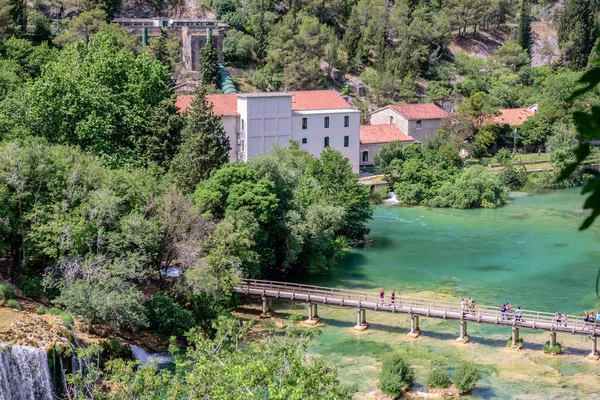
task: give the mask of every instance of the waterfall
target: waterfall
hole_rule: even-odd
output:
[[[173,362],[173,357],[167,353],[163,352],[153,353],[149,353],[139,347],[134,345],[130,345],[133,357],[137,360],[143,365],[145,365],[151,362],[155,363],[159,366]]]
[[[385,202],[383,203],[395,205],[402,203],[401,201],[397,199],[395,193],[393,192],[389,192],[390,198],[389,198],[383,201]]]
[[[25,346],[2,344],[0,342],[0,400],[52,400],[53,396],[51,386],[47,355],[46,351],[43,349]]]

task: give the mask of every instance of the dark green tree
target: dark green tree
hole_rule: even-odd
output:
[[[531,58],[532,43],[531,20],[532,22],[531,9],[531,5],[529,0],[521,0],[521,6],[519,24],[518,30],[517,43],[526,51]]]
[[[9,0],[10,13],[12,22],[13,30],[16,35],[21,36],[25,34],[27,30],[27,5],[25,0]]]
[[[572,70],[581,70],[587,66],[590,53],[595,43],[597,30],[596,19],[596,14],[593,3],[588,0],[567,0],[563,10],[558,19],[558,37],[559,43],[563,52],[563,56]]]
[[[209,39],[201,50],[200,55],[201,58],[200,63],[200,80],[203,85],[217,85],[218,71],[218,66],[219,60],[215,49],[211,41]]]
[[[357,12],[352,12],[352,13],[348,22],[346,32],[343,38],[343,42],[344,48],[347,54],[348,63],[352,66],[355,66],[356,59],[359,54],[359,46],[362,40],[362,28],[359,16]]]
[[[168,48],[167,47],[167,34],[166,29],[162,29],[159,37],[151,41],[149,48],[151,56],[155,59],[160,62],[164,65],[170,68],[171,67]]]
[[[148,134],[140,138],[139,145],[139,152],[144,164],[147,165],[154,163],[162,167],[167,170],[181,142],[181,133],[184,121],[181,115],[179,114],[173,98],[166,98],[153,109],[147,125]]]
[[[184,114],[185,124],[181,134],[182,142],[172,162],[170,170],[176,184],[185,192],[192,192],[200,181],[208,178],[211,172],[228,162],[230,147],[229,139],[225,133],[221,119],[213,114],[212,105],[206,102],[206,88],[202,85],[198,85],[195,92],[195,97],[190,107]]]

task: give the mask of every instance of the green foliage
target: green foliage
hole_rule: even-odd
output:
[[[73,318],[70,314],[64,312],[60,314],[60,317],[64,325],[68,328],[72,328],[74,323],[74,319]]]
[[[452,381],[455,387],[460,390],[467,392],[472,390],[481,378],[481,376],[476,365],[472,363],[461,363],[456,369],[453,376]]]
[[[502,184],[506,186],[511,190],[519,190],[524,186],[527,181],[527,172],[521,167],[516,167],[510,164],[503,167],[498,174],[498,177]]]
[[[205,44],[200,51],[200,82],[203,86],[207,86],[213,84],[218,86],[218,62],[219,64],[218,56],[214,47],[211,40],[209,40]]]
[[[400,396],[405,391],[412,385],[414,378],[414,372],[401,355],[397,353],[391,353],[384,358],[382,364],[382,370],[379,377],[379,386],[382,391],[387,394],[394,397]]]
[[[181,135],[181,144],[171,163],[170,172],[175,182],[182,189],[187,192],[193,191],[199,182],[209,177],[211,172],[228,162],[230,147],[229,139],[226,134],[220,117],[213,115],[212,104],[206,104],[206,89],[200,84],[196,89],[194,99],[184,115],[185,122]]]
[[[14,299],[9,299],[7,300],[6,301],[6,306],[13,309],[17,310],[21,310],[21,307],[19,303]]]
[[[561,343],[556,343],[552,346],[551,346],[549,341],[546,341],[543,347],[543,352],[549,354],[553,354],[557,355],[563,353],[565,349],[564,348]]]
[[[513,159],[513,155],[511,151],[505,148],[502,148],[496,153],[495,157],[498,161],[498,162],[504,166],[507,166],[511,164]]]
[[[521,349],[523,346],[524,342],[523,338],[519,338],[516,342],[515,348],[517,349]],[[506,347],[509,348],[513,348],[512,342],[512,338],[509,338],[506,343]]]
[[[64,312],[58,308],[54,307],[53,307],[48,310],[48,314],[53,315],[60,315]]]
[[[531,57],[533,41],[531,27],[532,18],[531,13],[531,5],[529,0],[521,0],[521,6],[519,20],[518,34],[517,38],[517,42],[527,53]]]
[[[578,70],[582,70],[588,65],[588,58],[596,40],[597,27],[596,12],[595,13],[593,2],[586,0],[567,0],[562,11],[558,17],[558,40],[564,57],[571,69]]]
[[[449,386],[451,382],[448,372],[446,369],[439,367],[435,367],[429,374],[427,380],[427,386],[434,388],[439,388],[443,389]]]
[[[172,336],[183,338],[184,334],[194,326],[194,319],[192,313],[181,306],[168,296],[160,294],[155,294],[145,305],[148,312],[149,328],[153,330],[160,336],[164,338],[168,338]]]
[[[4,300],[14,299],[14,290],[11,284],[9,283],[0,283],[0,294]]]
[[[22,290],[24,295],[28,297],[39,297],[43,295],[44,291],[42,280],[42,276],[38,275],[28,274],[26,275],[21,275],[18,281],[17,286]]]
[[[36,308],[35,312],[40,315],[43,315],[48,313],[48,309],[43,305],[41,305]]]
[[[504,205],[508,199],[508,188],[504,186],[498,177],[482,166],[474,166],[469,169],[460,175],[452,182],[445,183],[440,189],[438,195],[434,200],[435,205],[439,207],[468,208],[493,208]]]

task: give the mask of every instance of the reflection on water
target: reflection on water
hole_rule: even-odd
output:
[[[479,303],[496,304],[507,302],[523,308],[553,311],[558,309],[569,314],[600,308],[595,292],[600,228],[596,225],[584,233],[577,230],[582,220],[582,198],[575,189],[532,196],[512,196],[509,206],[493,210],[461,210],[382,206],[377,208],[371,227],[371,235],[364,249],[357,250],[327,274],[310,282],[316,284],[374,291],[385,288],[437,297],[452,296],[456,298],[471,296]],[[408,316],[367,312],[367,319],[373,329],[359,334],[352,330],[355,311],[320,307],[319,313],[326,325],[311,347],[311,352],[325,357],[338,366],[343,382],[358,384],[361,391],[367,392],[375,388],[382,356],[392,351],[400,351],[414,364],[418,383],[424,385],[430,368],[438,365],[453,368],[462,360],[471,360],[483,366],[483,381],[473,393],[471,398],[600,398],[600,364],[582,360],[592,347],[588,338],[560,334],[558,340],[569,348],[566,355],[555,357],[542,354],[541,348],[548,334],[521,330],[526,346],[519,352],[508,350],[504,346],[511,333],[507,328],[474,324],[468,326],[472,341],[464,346],[454,341],[459,332],[458,322],[422,318],[423,336],[415,340],[405,337],[410,325]],[[279,303],[276,311],[307,313],[303,304]]]

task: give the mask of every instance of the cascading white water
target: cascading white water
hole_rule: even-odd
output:
[[[385,202],[383,203],[395,205],[401,203],[401,201],[397,199],[395,194],[394,192],[390,192],[389,194],[390,196],[391,197],[383,201]]]
[[[4,344],[0,343],[0,400],[53,400],[53,395],[51,386],[47,355],[45,350],[38,348],[23,346]]]
[[[150,363],[154,363],[158,365],[169,364],[167,363],[173,362],[173,357],[166,353],[149,353],[139,347],[134,345],[130,345],[133,357],[137,360],[143,365]]]

